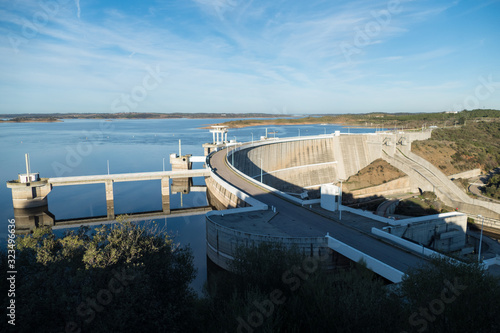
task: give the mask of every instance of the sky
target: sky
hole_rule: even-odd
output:
[[[329,0],[178,0],[172,1],[16,0],[0,2],[0,113],[133,112],[195,112],[301,114],[391,112],[436,112],[480,108],[500,108],[500,0],[443,1],[439,0],[367,0],[351,1]]]

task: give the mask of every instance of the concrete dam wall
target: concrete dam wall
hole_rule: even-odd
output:
[[[234,167],[256,180],[260,180],[262,166],[262,178],[264,183],[284,191],[297,191],[304,187],[316,186],[321,184],[334,182],[340,179],[345,180],[381,156],[381,137],[374,135],[344,135],[340,136],[316,137],[279,142],[270,141],[254,147],[244,148],[234,153]],[[232,163],[232,155],[229,162]]]

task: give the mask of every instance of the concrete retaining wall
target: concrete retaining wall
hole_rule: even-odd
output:
[[[393,242],[418,253],[428,256],[437,256],[447,258],[445,255],[409,241],[376,228],[372,228],[372,233],[375,235]]]
[[[352,194],[354,198],[361,198],[368,197],[376,195],[382,196],[386,195],[390,195],[398,193],[404,193],[411,192],[410,178],[406,176],[388,182],[380,185],[355,190],[351,191],[344,191]]]
[[[484,202],[479,200],[473,200],[473,204],[456,201],[452,201],[453,208],[457,208],[459,212],[460,211],[473,215],[481,215],[491,219],[500,220],[500,214],[497,212],[483,206],[487,206],[488,202]],[[499,209],[500,212],[500,208],[495,208]],[[494,208],[496,207],[491,207]]]
[[[461,178],[466,179],[476,177],[481,175],[481,169],[472,169],[474,170],[470,170],[448,176],[449,179],[457,179]]]
[[[466,238],[466,232],[467,216],[464,214],[456,214],[452,215],[438,214],[440,215],[426,216],[426,217],[403,220],[408,223],[404,225],[390,227],[390,233],[396,236],[406,238],[423,245],[434,249],[438,251],[450,252],[460,250],[465,246]]]
[[[256,247],[263,243],[278,243],[283,245],[288,248],[296,247],[304,256],[323,258],[330,252],[327,246],[327,241],[325,237],[282,237],[263,235],[248,233],[228,228],[216,223],[210,218],[211,214],[207,214],[206,223],[207,254],[211,260],[221,267],[227,270],[236,253],[237,248],[242,246],[249,247]]]

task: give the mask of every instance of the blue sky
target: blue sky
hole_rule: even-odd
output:
[[[441,1],[437,0],[339,1],[241,0],[113,1],[81,0],[2,1],[0,8],[0,113],[93,112],[258,112],[285,114],[386,112],[429,112],[478,108],[500,108],[500,0]]]

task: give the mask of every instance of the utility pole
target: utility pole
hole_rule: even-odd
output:
[[[481,262],[481,250],[483,234],[484,221],[484,217],[482,215],[478,215],[478,217],[482,218],[482,224],[480,238],[479,246],[478,257],[478,262]]]

